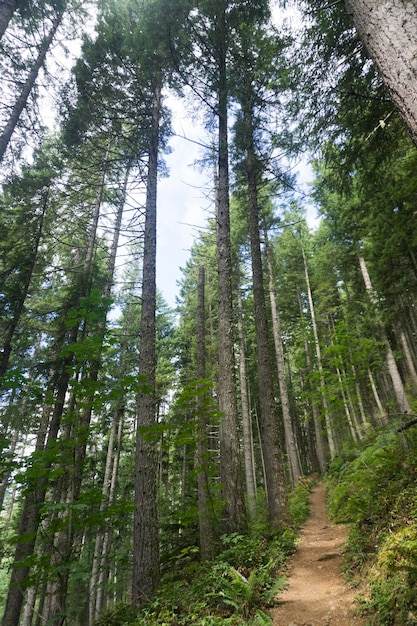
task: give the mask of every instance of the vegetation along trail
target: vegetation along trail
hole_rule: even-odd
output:
[[[297,550],[291,560],[288,587],[279,598],[280,605],[273,612],[274,626],[365,626],[364,618],[355,615],[354,598],[357,592],[344,582],[341,571],[343,547],[348,528],[342,524],[334,524],[329,521],[326,510],[324,484],[320,483],[312,492],[310,502],[310,515],[303,528]]]

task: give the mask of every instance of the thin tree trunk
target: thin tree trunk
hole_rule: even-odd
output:
[[[304,248],[301,243],[301,248],[304,265],[305,275],[309,305],[313,331],[318,370],[319,370],[320,384],[320,390],[322,398],[325,418],[327,439],[329,446],[330,458],[333,460],[336,454],[336,449],[330,415],[327,400],[325,393],[324,374],[322,362],[320,345],[319,341],[318,332],[315,315],[315,310],[313,302],[307,262]]]
[[[100,504],[100,511],[103,512],[105,507],[113,503],[115,491],[120,454],[123,431],[123,420],[125,408],[124,403],[120,406],[116,407],[111,429],[108,443],[104,476],[103,481],[102,494],[103,498]],[[92,626],[94,622],[98,617],[103,607],[102,597],[104,592],[99,583],[104,563],[107,553],[104,548],[105,538],[109,530],[98,532],[95,541],[92,569],[89,585],[89,624]],[[117,442],[115,451],[115,442]]]
[[[368,376],[371,386],[375,401],[379,411],[379,419],[386,417],[386,412],[384,409],[383,405],[379,396],[378,392],[372,372],[370,368],[368,366]]]
[[[31,626],[32,624],[33,616],[35,608],[36,600],[38,591],[37,586],[32,586],[27,590],[25,598],[25,603],[22,620],[21,626]]]
[[[47,36],[40,46],[37,58],[28,75],[20,93],[15,102],[10,114],[9,119],[0,136],[0,163],[3,158],[11,138],[22,113],[26,106],[28,99],[50,47],[55,36],[57,30],[63,20],[64,11],[60,10],[56,15],[52,23],[52,26]]]
[[[265,249],[269,278],[269,295],[271,307],[271,314],[273,330],[277,369],[281,401],[286,447],[290,471],[292,485],[294,486],[302,474],[302,470],[291,419],[289,398],[286,380],[283,348],[281,335],[279,313],[275,294],[274,283],[274,276],[271,258],[271,253],[268,241],[267,232],[265,229],[264,240],[265,238]]]
[[[214,557],[214,547],[215,539],[213,526],[212,505],[210,493],[208,467],[209,460],[208,455],[208,423],[203,394],[205,389],[204,385],[198,390],[197,401],[197,437],[196,462],[198,493],[198,504],[200,551],[202,561]],[[205,271],[203,266],[199,267],[198,290],[197,333],[197,379],[201,381],[205,379],[206,373],[205,326],[206,322],[205,309]]]
[[[408,128],[414,143],[417,145],[417,41],[416,37],[417,27],[417,7],[415,2],[410,0],[345,0],[346,10],[352,17],[359,36],[378,69],[394,103],[397,107]]]
[[[14,565],[12,571],[3,621],[3,626],[14,626],[19,623],[23,599],[22,589],[30,570],[30,566],[16,566],[22,561],[27,561],[34,552],[40,520],[40,508],[44,502],[48,487],[48,480],[47,476],[52,464],[50,457],[42,466],[42,477],[25,498],[19,529],[19,536],[30,536],[30,541],[25,540],[16,546]],[[50,421],[45,449],[48,449],[55,444],[58,434],[64,409],[66,396],[70,380],[74,357],[73,353],[69,352],[62,362],[62,368],[56,388],[54,407]],[[77,309],[87,287],[87,278],[90,273],[94,247],[92,243],[96,238],[98,220],[97,213],[102,191],[101,183],[93,218],[93,223],[82,271],[78,279],[79,288],[72,301],[68,303],[68,310]],[[49,615],[61,615],[62,609],[59,592],[49,597],[48,611]],[[79,322],[69,330],[67,345],[72,346],[77,342],[79,331]],[[37,451],[44,450],[45,423],[42,423],[37,440]],[[64,573],[58,584],[60,589],[66,589],[66,577]],[[57,540],[62,543],[62,536]],[[59,552],[54,552],[58,559]]]
[[[159,533],[157,499],[157,481],[158,475],[156,441],[150,434],[156,418],[155,380],[156,364],[156,234],[158,154],[159,146],[159,131],[161,100],[161,84],[155,87],[150,138],[147,181],[143,263],[142,303],[141,307],[139,372],[146,380],[137,398],[137,416],[134,495],[135,506],[133,528],[133,549],[132,600],[133,604],[139,606],[153,594],[158,584],[160,575],[159,562]]]
[[[348,401],[344,387],[342,375],[340,368],[336,365],[336,372],[339,385],[340,392],[342,397],[342,401],[346,417],[348,423],[349,429],[352,438],[356,443],[358,440],[358,435],[354,426],[353,419],[349,408]]]
[[[74,541],[74,525],[70,522],[67,529],[58,532],[54,540],[53,560],[55,565],[59,567],[59,575],[48,583],[48,604],[47,613],[49,624],[61,624],[65,619],[65,608],[69,574],[69,567]],[[83,469],[95,395],[93,391],[88,397],[83,399],[83,408],[78,423],[70,426],[67,436],[75,440],[73,468],[70,485],[64,480],[63,490],[67,492],[66,499],[67,503],[74,503],[78,499],[81,488]],[[93,389],[98,379],[101,360],[101,353],[105,332],[108,303],[114,276],[115,262],[117,251],[126,192],[127,182],[130,166],[126,170],[122,198],[119,204],[110,255],[107,270],[107,281],[103,291],[103,296],[105,303],[103,316],[98,325],[99,343],[96,354],[90,354],[91,366],[88,376],[90,385]],[[90,275],[96,245],[98,226],[104,190],[106,171],[104,166],[101,177],[94,209],[90,235],[83,267],[85,279]],[[107,150],[105,162],[109,155]]]
[[[324,435],[319,413],[315,399],[311,389],[309,389],[311,400],[311,408],[313,415],[313,419],[316,447],[316,454],[319,467],[322,474],[324,473],[326,466],[327,455]],[[306,333],[303,333],[304,348],[306,357],[308,371],[312,373],[312,365]],[[300,292],[297,286],[297,298],[301,320],[304,316],[300,293]]]
[[[361,417],[361,425],[359,431],[359,435],[362,440],[363,437],[363,425],[367,422],[367,418],[362,398],[362,395],[355,367],[352,363],[351,366],[355,387],[357,401]]]
[[[243,452],[244,456],[245,476],[246,491],[248,503],[249,512],[253,514],[256,501],[256,485],[254,461],[252,424],[248,390],[246,360],[246,350],[243,326],[243,312],[241,292],[239,285],[237,292],[237,302],[238,308],[237,321],[239,340],[239,370],[242,419]]]
[[[47,474],[52,465],[52,461],[49,457],[39,469],[39,474],[42,478],[38,479],[25,498],[19,526],[19,536],[23,539],[17,543],[15,553],[11,576],[3,619],[2,626],[15,626],[19,623],[24,595],[25,584],[31,567],[27,564],[30,556],[34,553],[37,533],[41,519],[40,514],[40,509],[45,499],[48,487]],[[55,444],[58,434],[65,403],[65,398],[69,384],[71,367],[73,360],[73,355],[69,355],[62,362],[62,372],[56,390],[54,406],[49,425],[49,429],[45,449],[49,449]],[[39,452],[44,449],[43,444],[44,432],[39,432],[36,449]],[[75,343],[78,330],[78,326],[71,330],[69,345]],[[20,565],[23,561],[26,565]]]
[[[5,497],[7,489],[12,473],[12,469],[2,472],[2,478],[0,484],[0,512],[2,511]],[[10,446],[7,453],[10,458],[15,458],[15,450],[18,442],[20,433],[18,428],[16,428],[13,434],[11,441]]]
[[[38,256],[38,252],[43,230],[44,221],[49,195],[49,186],[43,201],[42,212],[39,221],[34,248],[31,255],[31,259],[25,275],[17,306],[14,312],[13,317],[9,324],[5,333],[4,340],[3,349],[0,361],[0,378],[7,370],[12,349],[12,343],[14,335],[19,323],[24,307],[25,302],[29,289],[30,284]]]
[[[385,347],[387,368],[391,378],[396,398],[402,412],[406,413],[410,413],[411,409],[400,375],[394,356],[393,352],[391,347],[382,322],[379,322],[379,326],[381,337]],[[361,270],[367,292],[371,301],[377,309],[378,304],[364,257],[360,257],[359,260]]]
[[[403,329],[401,327],[398,332],[403,353],[406,361],[410,379],[415,387],[417,387],[417,374],[416,370],[412,356],[410,347],[408,342],[407,337]]]

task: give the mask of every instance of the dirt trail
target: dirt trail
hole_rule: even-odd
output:
[[[358,594],[345,583],[341,574],[343,544],[347,534],[347,527],[341,524],[331,524],[326,513],[324,484],[320,483],[312,492],[310,502],[310,516],[303,528],[297,550],[291,559],[289,567],[288,589],[278,596],[279,606],[273,610],[273,626],[365,626],[365,619],[354,615],[354,597]]]

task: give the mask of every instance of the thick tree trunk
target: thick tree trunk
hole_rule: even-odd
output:
[[[0,4],[0,40],[1,40],[19,4],[19,0],[3,0]]]
[[[397,107],[407,126],[413,141],[417,146],[417,37],[417,6],[414,0],[345,0],[346,10],[352,17],[359,36],[378,69],[394,103]]]
[[[223,498],[225,503],[223,519],[225,533],[239,532],[245,527],[246,521],[241,461],[238,432],[237,397],[235,374],[234,339],[234,327],[232,297],[232,273],[230,227],[229,194],[228,133],[226,50],[225,14],[224,10],[218,17],[219,47],[219,69],[218,108],[219,134],[218,139],[218,188],[216,206],[218,286],[218,321],[219,367],[218,388],[219,408],[222,414],[220,429],[220,475],[223,488]]]
[[[50,47],[55,36],[56,32],[62,21],[64,12],[60,11],[56,16],[53,22],[50,30],[47,36],[40,46],[36,60],[28,75],[20,93],[15,102],[10,114],[9,119],[0,136],[0,163],[3,158],[11,138],[21,115],[27,104],[28,99]]]
[[[254,130],[252,112],[248,103],[244,101],[243,106],[247,140],[246,153],[246,172],[248,187],[250,244],[252,267],[252,277],[254,308],[260,411],[259,420],[265,467],[269,520],[270,528],[282,529],[288,520],[288,506],[285,473],[279,433],[279,425],[274,391],[273,372],[268,321],[267,316],[264,283],[264,276],[261,250],[257,179],[258,164],[253,142]]]
[[[160,113],[161,107],[161,84],[155,86],[150,138],[147,180],[143,264],[143,271],[140,336],[139,373],[145,380],[142,390],[137,395],[137,419],[134,494],[135,506],[133,528],[133,549],[132,600],[133,604],[139,606],[153,594],[158,584],[160,575],[159,564],[159,533],[157,499],[157,483],[158,475],[156,441],[150,434],[156,419],[155,381],[156,369],[156,229],[157,207],[157,185]]]

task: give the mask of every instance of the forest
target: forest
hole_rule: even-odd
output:
[[[331,519],[350,524],[343,575],[358,589],[358,610],[375,626],[416,626],[417,612],[417,5],[408,0],[5,0],[0,3],[0,58],[2,89],[0,104],[0,609],[3,626],[72,626],[273,624],[268,611],[285,582],[286,561],[295,549],[299,527],[308,515],[308,494],[317,480],[325,480]],[[208,218],[197,232],[181,273],[175,307],[168,304],[158,284],[157,259],[172,252],[158,247],[158,215],[169,222],[170,208],[159,203],[158,186],[171,175],[166,163],[175,134],[173,102],[182,113],[184,128],[199,127],[203,138],[197,163],[187,171],[191,187],[203,172],[210,184],[199,194]],[[300,182],[306,167],[311,174],[309,185]]]

